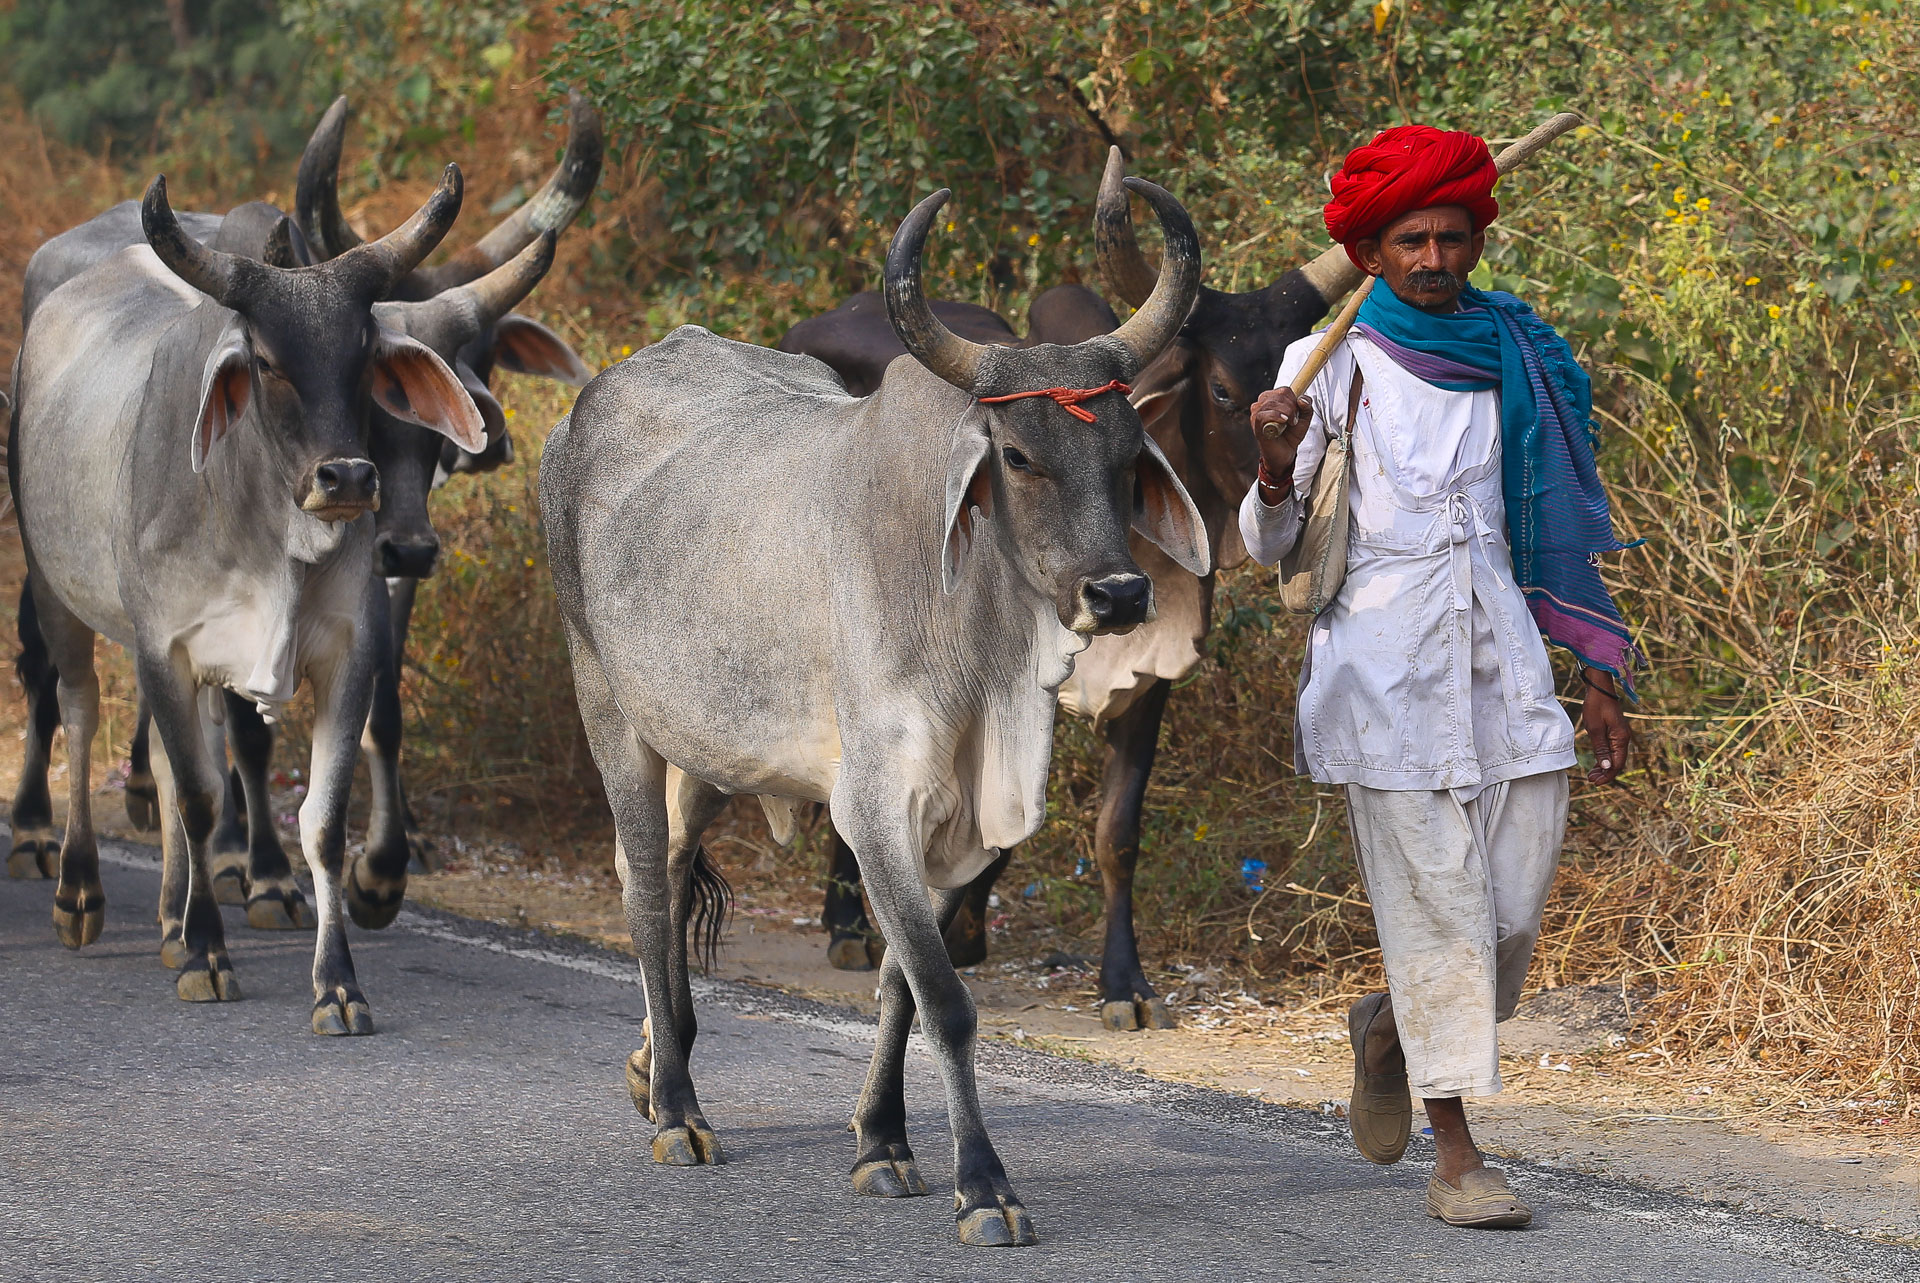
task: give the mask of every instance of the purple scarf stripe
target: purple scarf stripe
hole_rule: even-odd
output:
[[[1416,377],[1431,383],[1458,382],[1498,383],[1501,371],[1481,369],[1399,344],[1365,322],[1356,322],[1351,328],[1365,335],[1399,366]]]

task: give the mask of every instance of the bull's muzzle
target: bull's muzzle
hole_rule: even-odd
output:
[[[1072,629],[1078,632],[1100,634],[1126,631],[1153,618],[1153,597],[1151,580],[1146,574],[1132,571],[1082,581],[1078,588],[1079,611]]]
[[[374,544],[377,573],[384,578],[428,578],[434,573],[440,548],[437,538],[431,531],[422,536],[397,534],[383,531],[376,535]]]
[[[358,458],[328,460],[315,467],[300,503],[302,510],[324,521],[349,521],[365,513],[379,511],[379,473],[371,461]]]

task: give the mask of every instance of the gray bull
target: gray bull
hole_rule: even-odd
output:
[[[52,915],[61,941],[76,949],[98,938],[105,914],[91,814],[90,755],[99,698],[91,651],[97,633],[128,647],[166,752],[159,778],[163,837],[162,960],[181,970],[176,989],[184,1000],[227,1000],[238,995],[205,862],[226,773],[218,762],[221,688],[276,709],[310,680],[316,703],[311,791],[300,812],[302,842],[319,902],[312,1026],[319,1033],[371,1033],[371,1014],[355,978],[340,911],[346,804],[356,740],[367,716],[373,655],[367,618],[376,583],[368,573],[379,478],[367,455],[368,410],[373,402],[475,449],[484,442],[481,418],[451,370],[424,345],[376,325],[371,306],[423,260],[451,225],[460,204],[459,171],[450,165],[438,191],[402,228],[327,265],[295,268],[291,220],[276,223],[261,262],[208,248],[181,229],[156,178],[141,207],[146,244],[120,251],[52,291],[37,305],[16,366],[9,469],[41,629],[54,661],[70,757],[69,815]]]
[[[1130,398],[1202,513],[1216,570],[1233,569],[1246,560],[1235,517],[1239,500],[1252,485],[1258,460],[1249,419],[1250,403],[1273,383],[1282,353],[1361,279],[1337,246],[1261,289],[1236,294],[1203,287],[1176,337],[1135,380]],[[1099,982],[1102,1021],[1109,1029],[1167,1028],[1174,1019],[1143,972],[1134,925],[1132,888],[1139,855],[1142,806],[1171,685],[1199,664],[1209,630],[1214,577],[1191,575],[1136,535],[1133,555],[1156,583],[1157,618],[1128,634],[1095,638],[1058,694],[1063,709],[1092,720],[1108,742],[1093,850],[1105,893],[1105,936]],[[1150,297],[1156,278],[1134,239],[1121,155],[1112,148],[1099,193],[1095,241],[1103,275],[1118,295],[1136,307]],[[836,840],[824,919],[836,938],[829,954],[837,966],[859,966],[870,953],[852,855]],[[985,957],[987,901],[1002,861],[976,881],[947,939],[957,962],[976,962]],[[841,368],[840,352],[855,350],[838,327],[839,346],[815,352],[801,323],[797,346]],[[1053,320],[1035,301],[1028,341]],[[1041,299],[1081,286],[1049,289]]]
[[[1155,207],[1167,234],[1167,267],[1151,300],[1117,332],[1070,347],[1000,348],[960,340],[933,316],[920,289],[920,249],[946,191],[925,199],[902,224],[887,255],[888,314],[911,358],[894,361],[874,395],[858,400],[818,361],[729,342],[689,326],[596,378],[548,440],[540,478],[550,557],[586,731],[613,809],[626,912],[641,962],[651,1029],[634,1092],[655,1123],[654,1160],[677,1165],[720,1161],[687,1067],[695,1035],[685,933],[701,834],[732,794],[757,793],[790,833],[792,800],[823,802],[854,850],[887,940],[877,1049],[855,1117],[855,1192],[888,1197],[926,1193],[906,1138],[902,1072],[907,1034],[917,1009],[942,1069],[955,1145],[956,1216],[963,1243],[1033,1243],[1034,1230],[988,1138],[973,1072],[976,1020],[971,996],[946,957],[940,935],[968,880],[1042,823],[1056,691],[1091,634],[1134,627],[1152,615],[1152,588],[1127,551],[1131,524],[1198,575],[1209,565],[1200,517],[1120,390],[1175,332],[1198,285],[1198,244],[1190,219],[1163,189],[1129,180]]]

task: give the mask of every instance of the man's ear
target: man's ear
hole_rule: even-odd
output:
[[[987,463],[991,449],[991,440],[975,415],[969,414],[957,433],[950,452],[947,474],[942,570],[942,590],[949,595],[955,590],[963,561],[975,538],[974,521],[990,519],[993,509],[991,474]]]
[[[479,452],[486,445],[486,424],[471,395],[445,363],[423,343],[383,327],[378,332],[372,372],[373,397],[380,406],[395,417],[438,432],[466,450]]]
[[[199,407],[191,440],[190,455],[193,472],[203,472],[210,449],[248,408],[253,391],[251,347],[244,332],[237,324],[228,327],[214,347],[203,370]]]
[[[593,373],[567,343],[542,324],[509,312],[495,324],[493,358],[500,367],[512,372],[551,378],[573,387],[582,387],[593,378]]]
[[[1362,268],[1368,275],[1376,277],[1383,275],[1383,263],[1381,255],[1381,241],[1377,235],[1359,240],[1352,246]]]
[[[1180,566],[1196,576],[1205,576],[1211,569],[1210,546],[1199,511],[1153,439],[1146,437],[1135,465],[1133,528],[1167,553]]]

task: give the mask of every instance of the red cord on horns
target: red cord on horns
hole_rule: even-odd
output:
[[[1078,403],[1111,391],[1118,391],[1124,395],[1131,392],[1130,386],[1116,379],[1101,387],[1077,389],[1058,387],[1015,393],[1001,396],[978,398],[981,403],[999,403],[1034,397],[1048,397],[1054,400],[1075,417],[1084,422],[1094,422],[1096,416]]]

